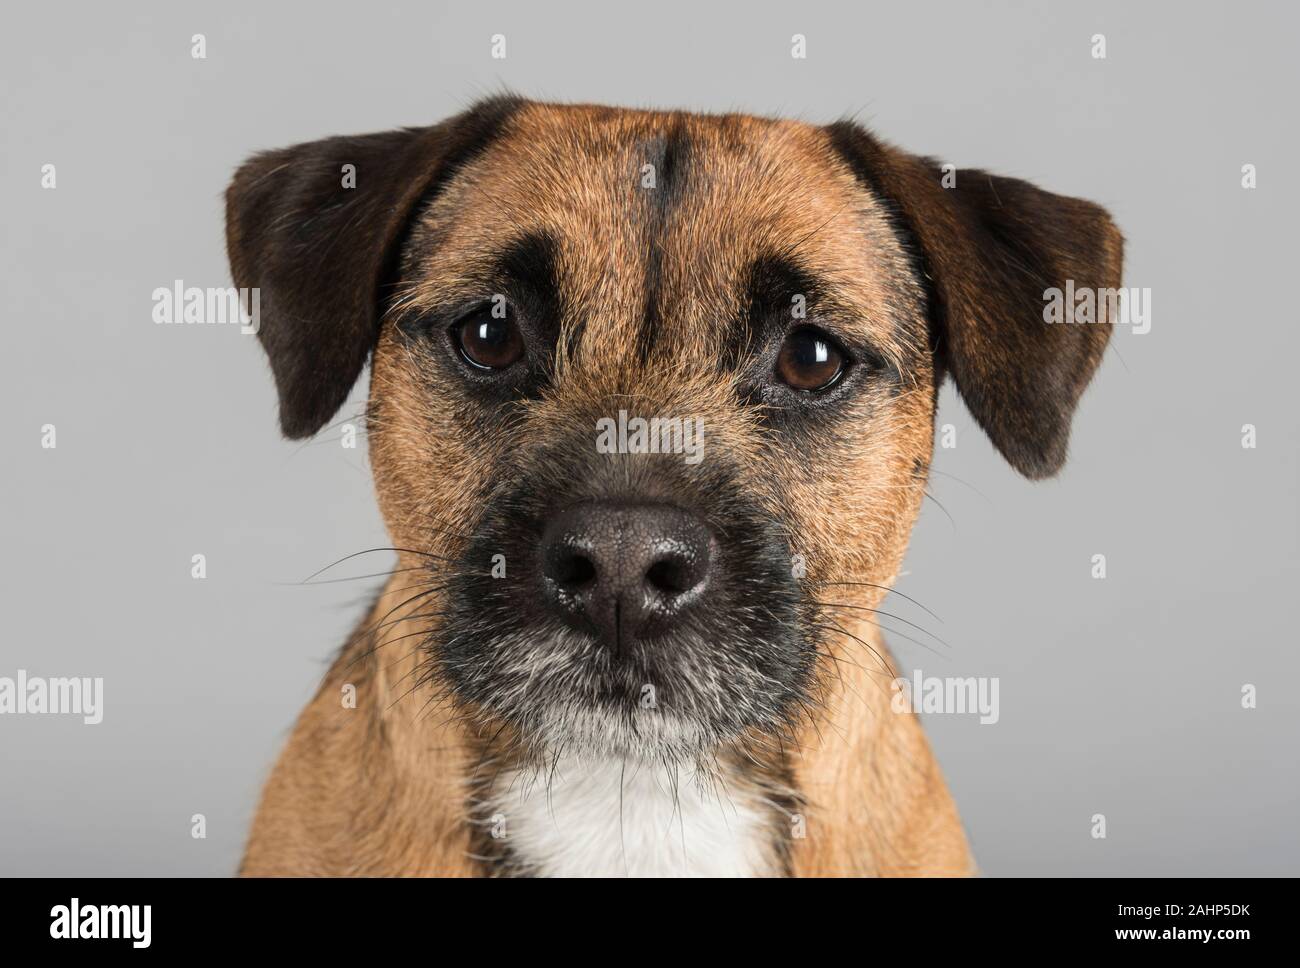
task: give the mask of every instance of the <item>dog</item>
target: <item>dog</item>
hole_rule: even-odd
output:
[[[1111,290],[1120,284],[1123,238],[1102,207],[982,171],[949,169],[886,144],[850,120],[823,126],[754,117],[548,104],[499,95],[434,126],[318,141],[252,156],[227,189],[227,250],[237,285],[261,292],[259,335],[274,375],[283,435],[303,439],[327,426],[370,361],[366,435],[378,499],[397,557],[393,572],[298,721],[265,789],[240,869],[243,875],[631,876],[960,876],[977,872],[965,831],[915,715],[891,711],[892,666],[878,623],[921,503],[932,454],[937,392],[948,375],[996,449],[1024,476],[1043,479],[1062,467],[1075,405],[1103,356],[1110,326],[1045,323],[1044,292],[1056,288]]]

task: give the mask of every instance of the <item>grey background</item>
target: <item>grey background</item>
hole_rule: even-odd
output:
[[[953,646],[940,656],[893,638],[901,662],[930,674],[1001,676],[1001,723],[939,715],[926,722],[984,870],[990,874],[1297,873],[1299,651],[1290,620],[1297,584],[1295,220],[1294,9],[1272,4],[589,4],[223,4],[25,5],[8,9],[1,44],[4,349],[0,674],[104,676],[105,722],[90,728],[73,717],[0,717],[0,873],[225,873],[234,870],[260,786],[294,718],[376,582],[293,585],[346,553],[386,544],[362,451],[341,449],[335,432],[303,446],[278,439],[271,379],[259,347],[233,327],[155,326],[149,317],[156,286],[227,286],[221,193],[236,164],[250,152],[323,136],[432,122],[505,85],[535,98],[747,111],[829,121],[854,111],[879,134],[910,149],[1024,178],[1108,205],[1128,238],[1126,284],[1153,290],[1151,333],[1118,332],[1076,419],[1071,462],[1058,481],[1030,484],[999,460],[949,387],[938,420],[957,427],[958,448],[939,451],[928,501],[899,588],[943,616],[941,626],[895,597],[898,613],[929,625]],[[337,578],[391,567],[379,554],[330,573]],[[1241,164],[1258,165],[1259,189],[1240,188]],[[489,58],[491,34],[508,36],[508,59]],[[58,450],[39,448],[43,423],[57,424]],[[1259,708],[1240,709],[1241,684],[1258,686]],[[190,59],[190,36],[207,34],[208,59]],[[1258,450],[1241,449],[1242,423],[1258,426]],[[192,554],[207,554],[208,579],[190,579]],[[1106,33],[1109,59],[1090,57],[1092,33]],[[208,839],[190,838],[191,814],[207,815]],[[794,32],[808,36],[807,60],[788,54]],[[57,164],[58,189],[40,189],[44,163]],[[1107,555],[1109,578],[1089,577],[1094,553]],[[1108,839],[1090,837],[1092,814],[1107,815]]]

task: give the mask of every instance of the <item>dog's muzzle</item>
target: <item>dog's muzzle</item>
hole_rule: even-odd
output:
[[[710,749],[751,729],[780,730],[806,707],[818,650],[816,617],[793,567],[790,547],[781,526],[744,486],[744,476],[721,456],[695,467],[666,455],[611,456],[593,453],[589,439],[577,436],[567,445],[521,454],[517,465],[500,471],[507,484],[489,496],[448,578],[445,616],[426,642],[436,679],[447,686],[490,735],[504,722],[515,736],[539,748],[636,752],[663,757]]]

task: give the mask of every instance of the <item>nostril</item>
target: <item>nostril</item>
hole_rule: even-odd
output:
[[[647,571],[645,576],[648,583],[655,589],[662,593],[676,595],[687,591],[696,584],[692,571],[685,562],[673,557],[655,562]]]
[[[551,577],[560,585],[572,588],[580,587],[589,583],[596,577],[596,566],[584,553],[572,552],[555,557]]]

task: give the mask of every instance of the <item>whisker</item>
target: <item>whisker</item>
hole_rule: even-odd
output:
[[[908,601],[920,608],[938,621],[943,622],[942,618],[918,601],[893,587],[881,585],[869,582],[855,581],[826,581],[822,582],[809,582],[813,585],[823,585],[827,586],[838,585],[871,587],[884,590]]]
[[[358,662],[375,655],[381,648],[400,640],[400,638],[381,642],[354,657],[344,668],[349,670]],[[439,617],[446,613],[438,612],[426,612],[404,617],[403,621],[409,619]],[[428,630],[421,630],[421,632],[412,634],[428,634]]]
[[[314,586],[370,579],[381,577],[386,577],[405,572],[425,570],[426,566],[421,565],[395,569],[388,571],[342,578],[313,581],[289,582],[278,582],[272,583],[277,585],[293,587]]]
[[[944,505],[927,490],[924,493],[924,497],[932,501],[945,515],[948,519],[954,532],[957,530],[955,520],[951,514]]]
[[[921,632],[930,636],[948,648],[952,648],[950,644],[937,635],[909,620],[885,611],[848,603],[832,603],[815,600],[815,604],[827,607],[846,608],[871,612],[885,617],[899,621]]]
[[[946,477],[955,481],[963,485],[971,490],[982,498],[991,506],[996,506],[990,498],[972,484],[957,476],[931,467],[929,473]]]
[[[414,549],[391,547],[379,547],[356,552],[343,557],[308,576],[299,584],[306,584],[325,572],[349,560],[363,555],[384,552],[391,552],[415,554],[431,559],[445,562],[451,560],[442,556],[436,555],[430,552]]]
[[[889,672],[896,676],[896,672],[879,651],[878,651],[866,641],[837,625],[825,625],[815,624],[813,627],[831,630],[847,636],[857,642],[873,654],[880,663],[883,671]]]
[[[396,611],[406,605],[435,593],[445,586],[436,586],[431,588],[428,588],[394,606],[380,618],[379,622],[367,628],[359,634],[363,636],[370,635],[384,624],[389,617]],[[412,617],[408,615],[402,618],[407,618]]]

